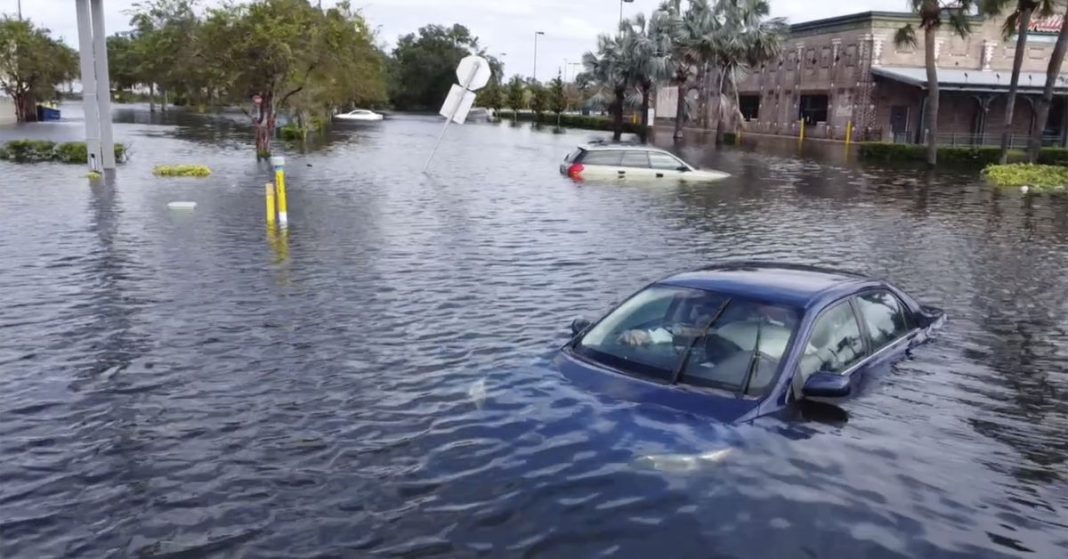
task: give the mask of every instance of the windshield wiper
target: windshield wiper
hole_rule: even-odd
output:
[[[706,326],[702,330],[700,335],[691,340],[677,367],[672,376],[671,384],[677,384],[682,373],[686,367],[690,356],[693,349],[696,345],[698,341],[704,339],[708,334],[712,326],[719,318],[731,301],[729,297],[722,304],[713,315]]]
[[[751,381],[759,361],[760,351],[760,345],[763,322],[761,319],[758,323],[754,348],[754,352],[749,364],[744,381],[741,388],[740,396],[744,396],[748,392]]]

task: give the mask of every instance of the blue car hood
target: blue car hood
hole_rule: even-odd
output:
[[[731,423],[752,418],[762,402],[756,399],[745,399],[723,396],[678,386],[671,386],[636,378],[581,360],[563,350],[552,360],[552,366],[577,386],[585,390],[630,402],[666,407],[683,412],[706,417],[725,423]]]

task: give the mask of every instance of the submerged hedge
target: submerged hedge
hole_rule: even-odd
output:
[[[211,175],[211,171],[209,167],[198,165],[160,165],[153,168],[153,174],[162,177],[206,177]]]
[[[910,144],[899,144],[880,142],[864,142],[859,144],[859,155],[862,160],[881,162],[917,162],[921,163],[926,161],[926,145]],[[1001,148],[990,146],[940,146],[938,150],[938,162],[950,165],[961,165],[983,167],[998,163]],[[1058,165],[1068,165],[1068,148],[1042,148],[1038,160],[1040,164]],[[1012,162],[1022,162],[1027,155],[1019,150],[1010,150],[1008,159]]]
[[[23,163],[27,163],[51,161],[74,164],[83,164],[88,162],[88,152],[85,142],[70,142],[58,144],[52,141],[40,140],[16,140],[5,143],[0,149],[0,159]],[[121,144],[115,144],[114,148],[116,160],[120,162],[124,162],[126,155],[126,148]]]
[[[1006,165],[991,165],[984,169],[983,176],[989,182],[995,185],[1005,187],[1025,187],[1041,192],[1065,192],[1068,187],[1068,167],[1056,165],[1008,164]]]
[[[612,118],[588,115],[577,115],[561,114],[559,120],[560,126],[571,128],[610,131],[614,128]],[[515,111],[507,110],[499,110],[496,115],[503,120],[516,120],[523,122],[536,122],[540,124],[557,125],[557,117],[555,113],[546,112],[536,116],[533,112],[518,112],[518,120]],[[629,133],[638,133],[640,125],[635,125],[628,121],[624,121],[623,131]]]

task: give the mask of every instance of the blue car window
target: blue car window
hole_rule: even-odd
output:
[[[748,394],[762,394],[772,383],[798,321],[796,312],[789,308],[736,299],[731,301],[722,314],[693,347],[680,380],[683,383],[699,386],[721,388],[733,391],[744,391]]]
[[[891,343],[907,333],[911,328],[902,304],[895,295],[885,290],[862,293],[856,300],[859,312],[866,325],[873,352]]]
[[[843,301],[822,313],[813,324],[812,330],[802,353],[799,371],[803,379],[816,372],[843,373],[866,356],[865,348],[858,322],[849,301]]]
[[[613,367],[642,376],[646,376],[668,381],[672,380],[682,358],[692,343],[704,330],[726,301],[726,297],[703,290],[670,286],[652,286],[640,292],[623,303],[597,324],[576,344],[575,349],[580,354]]]

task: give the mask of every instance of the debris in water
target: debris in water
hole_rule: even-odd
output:
[[[190,201],[176,201],[168,203],[168,208],[172,210],[193,210],[197,206],[196,202]]]

